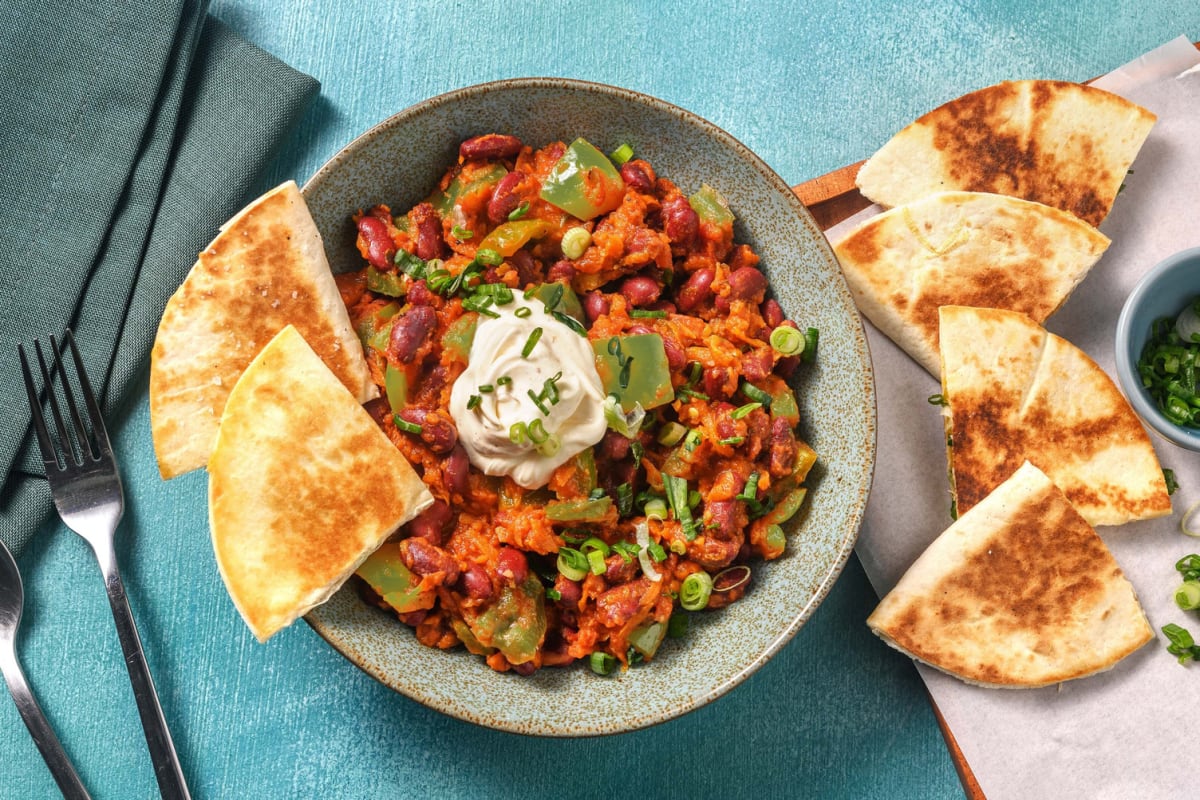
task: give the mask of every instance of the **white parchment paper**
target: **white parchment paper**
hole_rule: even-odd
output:
[[[1106,673],[1039,690],[998,690],[975,687],[920,664],[918,668],[988,800],[1052,798],[1179,798],[1195,796],[1200,748],[1190,730],[1200,707],[1200,663],[1182,667],[1166,650],[1160,627],[1174,621],[1200,636],[1200,616],[1177,609],[1171,595],[1180,578],[1173,565],[1183,555],[1200,551],[1200,541],[1180,533],[1181,516],[1200,499],[1200,456],[1153,437],[1162,466],[1175,470],[1179,483],[1170,518],[1097,529],[1134,585],[1158,638]],[[1046,327],[1083,349],[1115,380],[1114,334],[1122,303],[1140,277],[1167,255],[1200,244],[1200,53],[1182,36],[1095,82],[1159,115],[1102,230],[1113,241],[1106,253]],[[879,403],[879,442],[874,484],[857,550],[870,580],[882,597],[923,550],[950,524],[946,453],[940,410],[926,401],[940,384],[885,336],[867,322]],[[880,210],[874,206],[828,231],[829,240],[836,243],[851,227]]]

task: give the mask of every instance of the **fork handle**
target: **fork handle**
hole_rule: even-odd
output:
[[[166,800],[190,800],[190,795],[174,745],[162,711],[118,568],[114,550],[110,547],[104,548],[93,546],[104,576],[106,588],[136,703],[152,761],[161,796]]]
[[[12,647],[6,647],[0,654],[0,668],[20,714],[65,800],[90,800],[90,796],[75,770],[70,760],[42,711],[25,677]]]

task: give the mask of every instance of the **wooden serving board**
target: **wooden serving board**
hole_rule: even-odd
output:
[[[793,191],[810,212],[823,232],[871,205],[871,201],[861,195],[857,189],[855,181],[859,170],[865,161],[859,161],[792,187]],[[945,720],[930,696],[931,704],[967,796],[969,800],[987,800]],[[1193,42],[1194,46],[1200,51],[1200,42]]]

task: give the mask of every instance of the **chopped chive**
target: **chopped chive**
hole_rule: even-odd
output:
[[[731,417],[734,419],[741,419],[747,416],[753,411],[763,406],[760,402],[752,402],[743,405],[731,412]]]
[[[509,221],[515,221],[524,217],[528,212],[530,208],[530,204],[528,201],[524,201],[515,209],[509,213],[508,218]]]
[[[628,161],[633,157],[634,153],[632,146],[627,143],[621,143],[610,155],[611,160],[619,167]]]
[[[506,386],[512,384],[512,378],[509,376],[501,376],[496,379],[496,386]]]
[[[451,234],[456,240],[463,241],[471,239],[474,235],[472,230],[466,229],[456,224],[452,229]]]
[[[808,327],[804,334],[804,348],[800,355],[801,362],[810,362],[815,358],[819,337],[819,330],[813,327]]]
[[[493,393],[495,388],[493,384],[482,384],[477,387],[477,390],[481,393]]]
[[[479,406],[482,401],[482,397],[477,394],[472,394],[469,398],[467,404],[467,410],[473,410]]]
[[[761,404],[764,409],[769,410],[772,398],[768,393],[742,378],[739,387],[740,391],[750,400]]]
[[[509,431],[509,438],[512,443],[519,445],[525,444],[528,439],[528,428],[525,422],[516,422],[511,425]]]
[[[397,428],[408,433],[421,433],[423,429],[421,425],[407,421],[402,418],[397,414],[393,414],[393,421]]]
[[[522,349],[522,357],[528,358],[542,335],[543,330],[540,326],[534,328]]]
[[[548,416],[550,412],[549,408],[546,407],[543,402],[543,398],[531,390],[527,390],[527,394],[539,410],[544,416]]]
[[[583,336],[587,336],[587,331],[581,323],[573,317],[563,312],[555,310],[551,312],[552,316],[559,321],[578,334]]]
[[[488,248],[482,248],[476,251],[475,260],[480,264],[487,266],[497,266],[504,260],[498,251]]]
[[[729,446],[739,445],[745,441],[745,437],[740,435],[726,438],[719,440],[717,444]]]
[[[531,316],[532,310],[527,306],[523,306],[518,308],[513,312],[516,317],[521,318],[525,318]]]
[[[654,310],[634,309],[629,312],[629,316],[632,318],[652,318],[659,319],[667,317],[667,312],[664,310]]]

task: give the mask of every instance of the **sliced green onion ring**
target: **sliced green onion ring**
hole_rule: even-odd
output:
[[[589,665],[591,670],[596,674],[602,676],[608,676],[616,669],[617,659],[610,654],[602,651],[594,651],[589,658]]]
[[[712,591],[724,593],[746,584],[751,576],[750,566],[745,565],[737,565],[726,568],[712,578]]]
[[[639,521],[635,527],[635,539],[639,546],[638,559],[644,575],[653,582],[661,581],[662,576],[655,568],[650,550],[651,544],[648,525],[645,521]]]
[[[1194,581],[1185,581],[1175,590],[1174,597],[1176,603],[1181,610],[1194,610],[1200,607],[1200,582]]]
[[[558,552],[556,563],[557,571],[570,580],[577,581],[581,580],[587,575],[589,566],[587,558],[579,550],[568,547],[561,547]]]
[[[797,329],[788,325],[780,325],[771,332],[769,342],[772,348],[781,355],[787,357],[798,355],[802,353],[805,347],[805,339],[803,334]]]
[[[680,585],[679,596],[680,605],[686,610],[693,611],[703,610],[707,605],[713,588],[713,581],[707,572],[700,571],[689,574]]]

